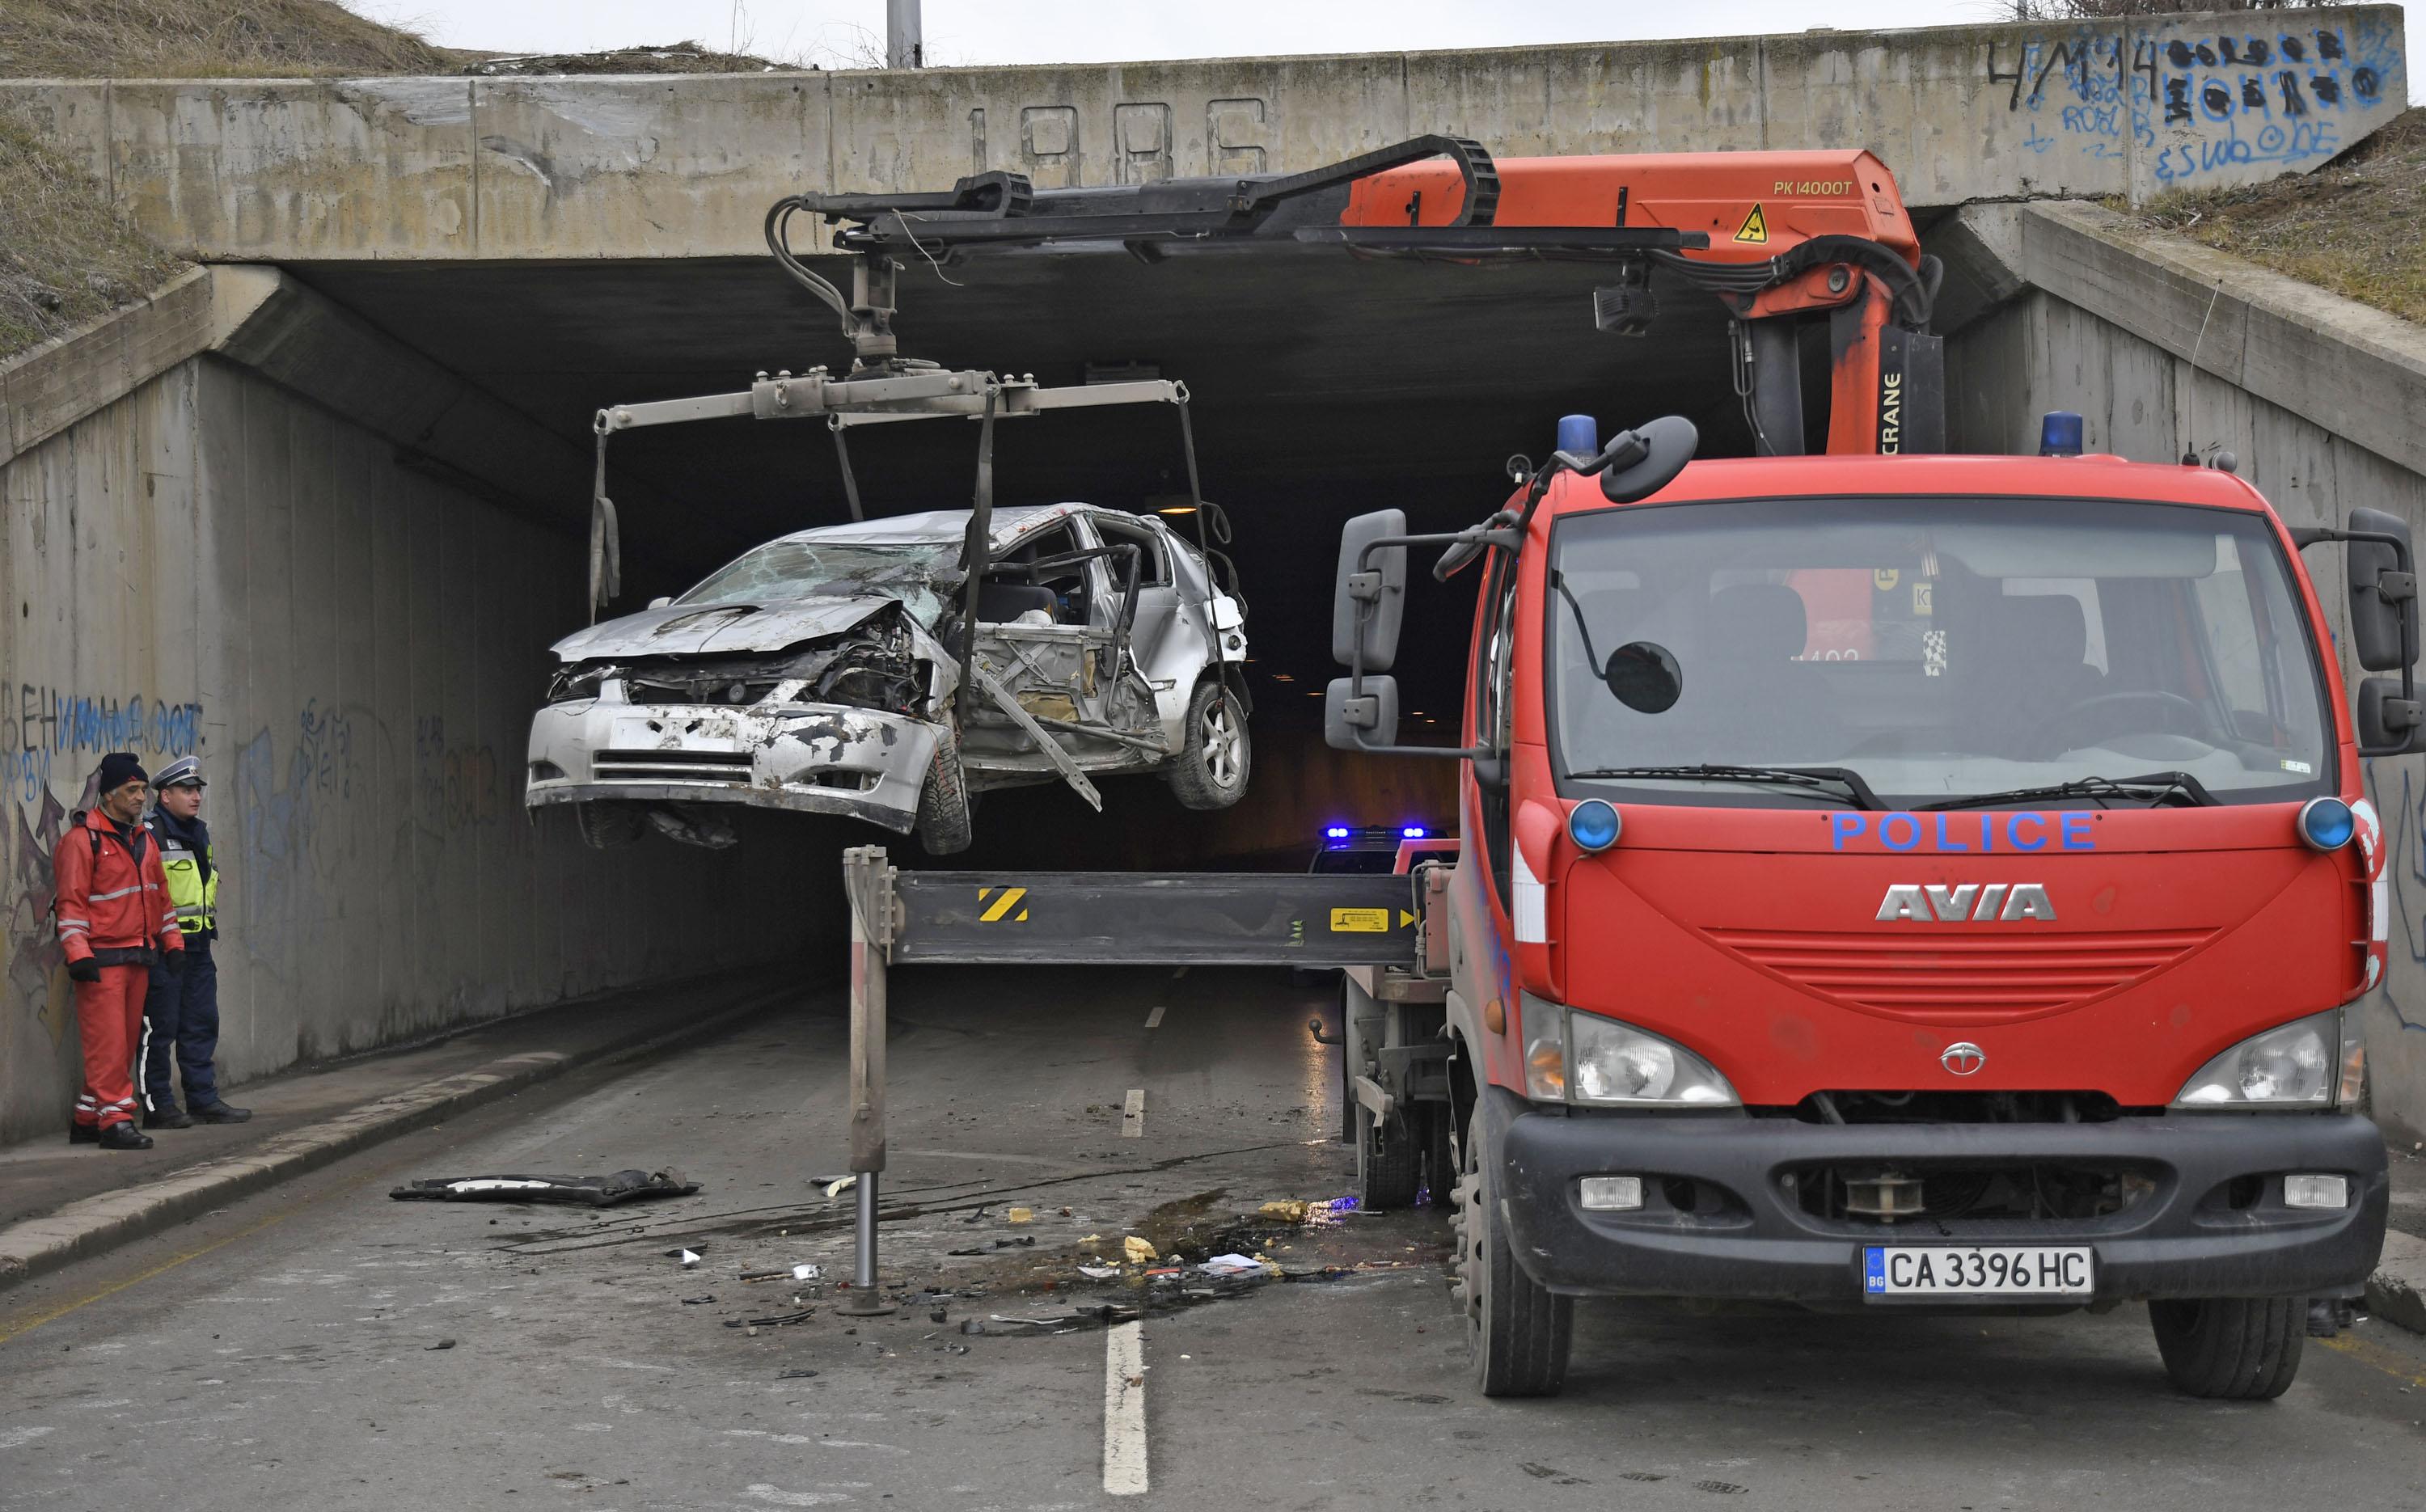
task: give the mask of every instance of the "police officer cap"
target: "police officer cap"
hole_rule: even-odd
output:
[[[156,790],[182,785],[205,786],[197,757],[187,756],[177,759],[162,769],[152,784]]]

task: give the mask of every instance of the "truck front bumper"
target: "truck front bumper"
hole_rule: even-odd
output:
[[[2387,1161],[2381,1136],[2369,1121],[2353,1115],[2285,1114],[2127,1118],[2101,1123],[1944,1123],[1813,1125],[1788,1119],[1539,1110],[1502,1088],[1488,1088],[1485,1114],[1497,1132],[1497,1181],[1512,1252],[1525,1270],[1552,1292],[1852,1303],[1864,1301],[1863,1251],[1872,1245],[2086,1245],[2094,1250],[2095,1300],[2354,1294],[2380,1256],[2388,1206]],[[2128,1170],[2143,1183],[2140,1198],[2118,1213],[2080,1219],[1829,1219],[1803,1211],[1798,1186],[1831,1167],[1890,1166],[1924,1174],[2030,1166]],[[2339,1210],[2291,1209],[2283,1202],[2284,1173],[2337,1173],[2349,1179],[2350,1202]],[[1595,1175],[1642,1175],[1646,1207],[1633,1212],[1585,1211],[1579,1179]]]

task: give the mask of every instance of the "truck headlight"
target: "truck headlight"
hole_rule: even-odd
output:
[[[1528,1091],[1533,1099],[1608,1106],[1652,1106],[1657,1105],[1739,1106],[1740,1102],[1731,1086],[1708,1061],[1684,1047],[1638,1027],[1594,1014],[1567,1008],[1528,995],[1523,1001]]]
[[[2329,1010],[2289,1022],[2247,1038],[2211,1059],[2184,1085],[2172,1105],[2177,1108],[2320,1108],[2331,1105],[2344,1067],[2339,1010]]]

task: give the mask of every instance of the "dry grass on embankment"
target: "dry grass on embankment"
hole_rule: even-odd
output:
[[[0,359],[7,358],[140,298],[173,277],[185,265],[119,223],[103,191],[82,169],[46,150],[23,124],[0,113],[0,224],[8,228],[0,236]]]
[[[447,73],[459,71],[470,56],[432,46],[412,34],[357,16],[331,0],[0,0],[0,77],[249,77]]]
[[[2426,322],[2426,108],[2412,108],[2375,135],[2309,174],[2288,174],[2256,185],[2167,195],[2139,212],[2143,223],[2177,233],[2413,321]]]

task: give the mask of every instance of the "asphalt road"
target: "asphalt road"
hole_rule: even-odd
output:
[[[902,972],[896,987],[887,1273],[944,1291],[882,1322],[842,1317],[831,1285],[736,1279],[805,1262],[848,1274],[849,1205],[809,1182],[842,1166],[844,1028],[833,1006],[773,1016],[642,1069],[578,1074],[0,1297],[0,1508],[766,1508],[878,1505],[952,1509],[1183,1505],[1208,1508],[1922,1508],[2426,1507],[2426,1341],[2372,1324],[2310,1351],[2301,1380],[2273,1405],[2214,1405],[2173,1394],[2138,1309],[2044,1320],[1689,1312],[1674,1306],[1587,1304],[1567,1396],[1548,1403],[1485,1403],[1466,1386],[1463,1335],[1437,1269],[1446,1231],[1431,1214],[1366,1217],[1309,1231],[1242,1217],[1269,1198],[1326,1198],[1347,1190],[1350,1161],[1334,1142],[1337,1062],[1302,1027],[1322,998],[1270,973]],[[1134,1233],[1167,1250],[1261,1247],[1286,1271],[1338,1279],[1270,1282],[1120,1327],[1047,1332],[996,1318],[1052,1318],[1137,1294],[1077,1275],[1092,1234],[1102,1250]],[[702,1183],[696,1198],[606,1211],[392,1202],[387,1189],[412,1177],[673,1166]],[[805,1322],[751,1330],[725,1323],[807,1310]],[[1145,1094],[1141,1133],[1123,1132],[1130,1091]],[[687,1271],[664,1252],[685,1243],[704,1259]]]

